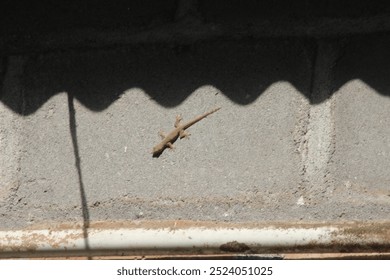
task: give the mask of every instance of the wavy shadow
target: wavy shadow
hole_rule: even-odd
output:
[[[390,33],[383,33],[381,34],[374,34],[362,36],[357,36],[346,39],[343,46],[338,59],[334,68],[334,88],[333,92],[337,91],[342,86],[352,80],[359,79],[371,87],[378,93],[386,96],[390,96],[390,79],[388,78],[390,71]]]
[[[271,84],[287,80],[314,104],[324,101],[328,96],[317,96],[312,87],[315,71],[329,71],[332,76],[330,94],[352,79],[359,79],[368,84],[379,93],[388,96],[390,87],[387,75],[390,69],[390,38],[389,34],[376,34],[330,40],[337,56],[330,58],[335,61],[329,64],[331,69],[316,69],[315,65],[317,57],[322,55],[317,47],[317,41],[302,38],[253,40],[241,41],[215,41],[201,42],[188,45],[141,45],[129,47],[95,51],[57,53],[30,57],[26,59],[21,80],[23,94],[12,96],[3,91],[1,95],[1,101],[18,114],[25,115],[32,114],[54,95],[60,92],[68,92],[90,110],[99,112],[107,108],[127,90],[134,88],[141,88],[154,100],[164,107],[173,107],[179,105],[195,91],[205,85],[212,85],[234,102],[241,105],[247,105],[254,102]]]

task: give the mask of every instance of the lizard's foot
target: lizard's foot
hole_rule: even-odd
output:
[[[179,135],[180,139],[185,138],[189,139],[189,137],[191,134],[183,130],[181,130]]]
[[[166,145],[168,148],[173,149],[174,149],[174,145],[173,147],[172,143],[168,142]]]
[[[174,127],[177,128],[179,126],[182,119],[181,115],[177,115],[176,118],[176,122],[175,120]]]

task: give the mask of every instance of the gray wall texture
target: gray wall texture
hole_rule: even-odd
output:
[[[16,229],[42,224],[120,220],[195,220],[246,222],[280,222],[381,221],[390,219],[390,71],[390,28],[389,5],[380,1],[215,1],[113,1],[112,7],[96,2],[48,1],[41,6],[21,2],[23,9],[13,2],[1,10],[0,67],[1,99],[0,110],[0,229]],[[191,138],[176,141],[174,150],[167,150],[158,158],[152,158],[151,148],[160,141],[158,132],[172,130],[176,114],[182,114],[185,121],[216,107],[222,109],[188,129]]]

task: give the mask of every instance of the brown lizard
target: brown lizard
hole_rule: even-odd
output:
[[[164,135],[164,133],[160,131],[159,134],[163,139],[160,143],[155,146],[154,146],[152,151],[153,157],[159,157],[166,148],[173,148],[173,144],[180,136],[180,139],[187,137],[190,135],[189,133],[184,130],[188,128],[213,113],[217,111],[222,108],[219,107],[201,115],[196,117],[192,120],[186,123],[182,124],[180,124],[182,118],[180,115],[176,116],[176,120],[174,126],[175,127],[168,135]]]

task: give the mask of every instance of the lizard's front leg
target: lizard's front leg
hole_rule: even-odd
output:
[[[159,133],[160,137],[164,140],[167,136],[166,135],[163,131],[159,131]],[[164,145],[167,147],[171,149],[175,148],[174,147],[172,143],[170,142],[168,142]]]
[[[164,139],[166,136],[164,132],[163,131],[159,131],[159,133],[158,133],[161,138]]]
[[[177,115],[176,118],[176,122],[175,120],[174,126],[175,128],[179,127],[180,123],[182,119],[181,115]]]

